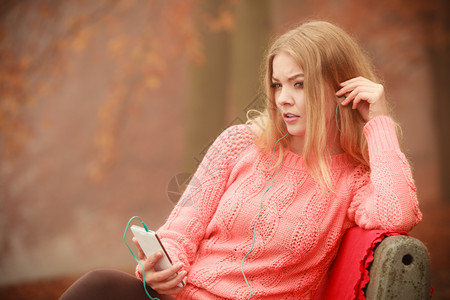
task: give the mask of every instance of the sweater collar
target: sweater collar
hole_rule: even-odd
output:
[[[306,167],[303,155],[301,155],[285,149],[284,151],[283,166],[294,169],[305,169]],[[353,159],[346,153],[343,153],[330,156],[330,168],[333,169],[348,167],[350,165],[354,165],[355,163]]]

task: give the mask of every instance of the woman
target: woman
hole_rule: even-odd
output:
[[[306,23],[285,33],[274,42],[267,55],[265,83],[267,96],[267,109],[246,125],[233,126],[224,131],[211,146],[195,175],[200,184],[190,186],[158,233],[170,257],[177,263],[169,269],[157,272],[152,268],[162,255],[156,253],[147,258],[139,251],[145,274],[145,281],[152,289],[153,296],[181,299],[312,299],[337,252],[340,241],[345,231],[353,226],[408,231],[421,220],[415,187],[408,162],[400,149],[396,133],[396,125],[389,116],[383,86],[379,84],[367,59],[358,46],[343,30],[327,22],[316,21]],[[130,276],[114,271],[97,271],[87,275],[67,291],[61,299],[71,299],[69,295],[102,295],[104,287],[117,297],[146,299],[141,283]],[[142,280],[142,267],[138,264],[135,275]],[[183,288],[177,285],[184,281]]]

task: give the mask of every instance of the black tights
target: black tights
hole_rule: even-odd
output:
[[[60,298],[60,300],[70,300],[81,299],[86,300],[103,299],[114,300],[131,299],[146,300],[150,299],[145,292],[142,282],[130,274],[114,270],[96,270],[88,273],[79,279],[71,286],[70,286]],[[148,286],[147,289],[152,297],[156,297],[162,300],[166,300],[175,299],[169,296],[160,295],[154,291]]]

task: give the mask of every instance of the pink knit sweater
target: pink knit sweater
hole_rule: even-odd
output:
[[[366,124],[364,132],[368,142],[370,159],[370,169],[357,163],[344,153],[331,157],[331,174],[336,193],[328,192],[323,198],[321,188],[306,170],[302,156],[290,152],[286,152],[282,166],[274,184],[263,198],[261,214],[256,226],[256,241],[253,251],[245,260],[244,271],[253,292],[252,299],[311,299],[336,254],[343,234],[349,228],[356,225],[366,229],[378,228],[382,229],[409,230],[421,220],[416,194],[416,190],[408,163],[399,146],[392,120],[385,116],[375,118]],[[261,196],[271,183],[271,178],[266,170],[272,154],[263,154],[255,144],[249,126],[239,125],[225,130],[212,145],[200,165],[192,181],[167,221],[158,231],[167,250],[174,261],[183,261],[187,273],[187,285],[176,297],[180,299],[247,299],[250,293],[241,272],[241,261],[250,249],[252,244],[254,223],[258,214]]]

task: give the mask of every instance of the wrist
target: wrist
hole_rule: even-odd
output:
[[[390,117],[386,116],[378,116],[367,122],[364,128],[364,133],[368,142],[369,152],[373,154],[382,152],[388,150],[396,150],[400,149],[396,132],[396,126],[394,121]]]

